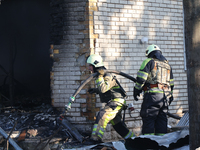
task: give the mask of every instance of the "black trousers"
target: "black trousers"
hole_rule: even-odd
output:
[[[142,134],[163,134],[167,133],[167,121],[168,123],[167,116],[168,107],[167,102],[164,93],[152,93],[149,92],[145,93],[141,109],[140,114],[140,115],[142,118],[143,123],[142,130]]]

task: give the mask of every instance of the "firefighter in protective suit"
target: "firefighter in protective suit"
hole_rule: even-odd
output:
[[[133,137],[134,135],[126,126],[122,121],[121,111],[123,110],[126,104],[125,98],[124,100],[125,95],[119,84],[119,83],[115,77],[111,74],[109,73],[105,73],[104,75],[104,70],[106,70],[101,56],[97,54],[92,54],[87,58],[87,62],[89,65],[89,70],[93,73],[98,72],[98,75],[95,80],[96,86],[98,88],[92,88],[87,91],[91,94],[95,93],[99,94],[101,102],[106,103],[105,107],[100,110],[97,115],[95,121],[90,139],[93,143],[101,143],[102,141],[103,136],[106,129],[107,124],[110,122],[118,134],[125,139],[127,139]]]
[[[171,103],[173,100],[173,94],[174,82],[173,78],[172,69],[168,63],[167,59],[163,56],[161,51],[159,47],[156,45],[152,44],[147,47],[146,52],[146,57],[149,57],[145,60],[144,60],[137,74],[137,81],[134,87],[134,93],[133,91],[134,98],[137,102],[138,98],[136,97],[139,96],[142,91],[144,92],[143,101],[141,108],[140,115],[142,118],[143,125],[142,128],[142,134],[146,135],[149,134],[162,135],[166,133],[167,133],[167,115],[168,107]]]

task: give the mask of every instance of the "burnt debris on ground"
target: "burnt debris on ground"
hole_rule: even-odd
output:
[[[72,131],[71,131],[61,124],[61,122],[59,118],[61,113],[60,111],[48,104],[43,103],[39,106],[34,107],[30,108],[24,107],[9,107],[3,108],[1,109],[0,120],[0,127],[9,135],[10,133],[10,137],[18,144],[22,147],[23,147],[23,142],[27,141],[34,143],[35,148],[32,149],[42,149],[41,144],[45,146],[44,142],[48,144],[49,149],[70,148],[81,147],[83,144],[74,137]],[[5,146],[6,138],[1,135],[0,136],[0,147],[4,147]],[[80,133],[80,135],[83,135],[88,136],[84,133]],[[28,147],[27,150],[29,150]]]
[[[87,146],[82,141],[90,136],[86,133],[82,133],[76,130],[74,126],[70,124],[70,122],[66,119],[60,120],[61,112],[57,109],[46,103],[42,103],[39,105],[34,105],[36,106],[30,105],[20,105],[13,107],[7,107],[1,108],[0,121],[0,128],[7,133],[7,138],[0,134],[0,149],[7,147],[12,150],[13,145],[6,143],[11,143],[6,141],[11,137],[23,150],[50,150],[71,149],[75,149]],[[108,149],[115,149],[112,143],[104,143],[104,145],[100,144],[101,145],[95,145],[89,149],[101,149],[105,147]],[[151,140],[149,139],[138,137],[131,141],[128,145],[131,149],[135,146],[140,145],[137,140],[141,141],[146,140]],[[182,144],[181,146],[188,144],[188,138],[189,134],[183,134],[187,136],[185,136],[178,142]],[[179,123],[183,122],[182,120],[186,121],[189,119],[186,117],[182,117]],[[170,147],[179,147],[180,145],[175,145],[171,144]],[[186,124],[180,125],[185,128]],[[180,127],[176,128],[181,129]]]

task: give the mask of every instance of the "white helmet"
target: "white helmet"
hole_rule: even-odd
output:
[[[104,64],[101,56],[97,54],[92,54],[88,57],[87,62],[88,63],[94,65],[94,67],[99,67],[104,66]]]
[[[160,50],[161,54],[162,52],[158,46],[153,44],[151,45],[149,45],[146,50],[146,58],[152,51],[159,50]]]

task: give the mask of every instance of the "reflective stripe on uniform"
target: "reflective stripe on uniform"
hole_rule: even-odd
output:
[[[103,133],[104,135],[105,129],[102,127],[101,126],[99,130],[98,133],[96,133],[98,125],[99,124],[94,124],[93,128],[92,135],[96,135],[102,139],[103,137]]]
[[[120,98],[116,98],[110,101],[119,102],[121,104],[125,104],[126,102],[124,99]]]
[[[97,128],[98,124],[94,124],[92,134],[95,135]]]
[[[112,87],[111,89],[120,89],[120,86],[114,86],[116,87]]]
[[[148,76],[148,73],[142,71],[138,71],[137,74],[137,78],[141,78],[142,81],[146,81]],[[144,85],[144,83],[140,83],[136,82],[135,87],[136,89],[141,90]]]
[[[98,136],[102,139],[105,131],[106,130],[102,127],[101,126],[98,134]]]
[[[109,118],[115,118],[112,116],[115,116],[119,111],[125,103],[125,100],[121,98],[116,98],[110,101],[117,102],[121,105],[119,105],[111,112],[109,112],[111,113],[107,115],[103,124],[103,128],[106,128],[107,124],[109,123],[111,119]]]
[[[124,138],[125,139],[126,139],[130,138],[134,136],[134,133],[130,131],[129,132]]]
[[[174,79],[170,79],[170,86],[174,86]]]
[[[110,90],[110,84],[109,86],[108,82],[104,82],[104,78],[102,77],[98,78],[95,80],[95,81],[97,85],[98,88],[102,83],[105,83],[106,87],[106,91]]]
[[[153,59],[150,58],[146,58],[148,59],[144,60],[140,68],[140,70],[143,70],[149,61]]]
[[[146,135],[154,135],[154,133],[146,133],[148,134],[143,134]]]
[[[95,81],[98,87],[101,83],[103,83],[104,80],[103,77],[99,77],[101,78],[97,78]]]
[[[136,89],[141,90],[144,85],[145,84],[141,84],[136,82],[135,87]]]
[[[111,119],[109,118],[115,118],[113,116],[115,115],[116,117],[116,110],[118,112],[121,108],[123,106],[117,106],[115,110],[112,110],[114,111],[110,113],[105,119],[104,124],[103,122],[103,126],[105,129],[108,123],[109,123]]]
[[[110,102],[114,103],[114,104],[116,108],[113,110],[109,105],[109,103],[106,105],[104,109],[105,109],[105,113],[102,114],[101,118],[98,123],[99,124],[95,124],[93,127],[92,135],[98,136],[98,137],[102,138],[105,131],[107,125],[111,120],[115,118],[115,117],[122,108],[126,102],[124,99],[120,98],[114,98],[116,99],[112,99]]]
[[[148,76],[148,73],[142,71],[138,71],[137,73],[137,77],[141,78],[146,81]]]
[[[154,87],[156,88],[151,88],[148,90],[144,92],[147,93],[145,92],[155,93],[164,93],[164,91],[159,89],[160,88]]]
[[[112,120],[109,122],[113,125],[115,125],[114,121]]]

